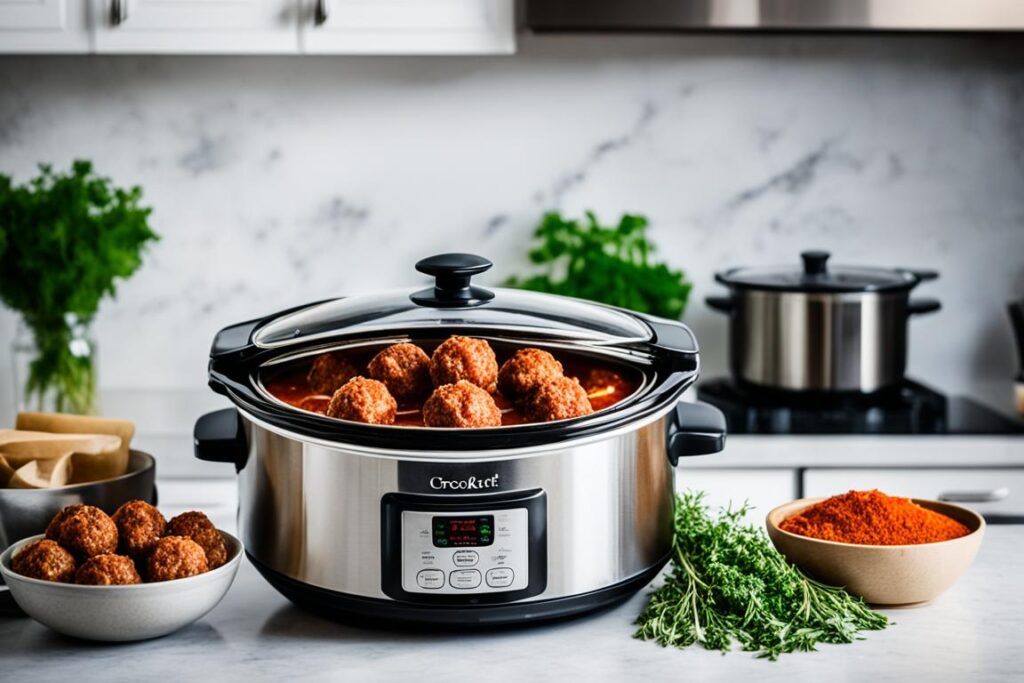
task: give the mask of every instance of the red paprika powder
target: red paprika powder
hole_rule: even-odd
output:
[[[896,545],[929,543],[948,540],[967,535],[971,531],[961,523],[937,512],[921,507],[909,499],[889,496],[877,490],[865,491],[850,491],[824,500],[784,520],[779,526],[784,531],[819,539],[846,543],[870,545]]]

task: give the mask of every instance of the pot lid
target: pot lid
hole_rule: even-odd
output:
[[[521,290],[503,289],[488,290],[471,284],[472,277],[489,269],[493,263],[479,256],[455,253],[435,256],[418,261],[416,269],[435,278],[434,286],[426,289],[396,289],[331,300],[288,312],[261,325],[252,338],[254,345],[266,349],[288,347],[318,340],[399,331],[426,331],[432,328],[463,328],[481,333],[494,330],[529,336],[538,335],[596,345],[614,345],[650,341],[653,330],[637,316],[611,307],[570,298]]]
[[[872,292],[910,290],[923,280],[937,277],[934,273],[917,272],[903,269],[892,269],[852,266],[829,266],[830,253],[825,251],[806,251],[801,253],[803,267],[784,266],[774,267],[736,268],[715,274],[718,282],[733,287],[764,290],[802,292],[841,293]]]

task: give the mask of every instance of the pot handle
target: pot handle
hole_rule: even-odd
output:
[[[908,302],[907,311],[908,315],[918,315],[930,313],[937,311],[941,309],[941,302],[935,299],[912,299]]]
[[[723,450],[726,436],[726,421],[721,411],[708,403],[700,402],[693,403],[679,402],[669,419],[667,439],[667,452],[670,463],[675,467],[681,457],[710,454]]]
[[[248,449],[240,417],[235,408],[228,408],[205,414],[198,419],[194,428],[194,454],[197,459],[210,462],[233,463],[239,471],[244,465],[247,458]]]
[[[709,296],[705,298],[705,302],[708,307],[719,312],[728,314],[732,312],[734,307],[732,297],[724,296]]]

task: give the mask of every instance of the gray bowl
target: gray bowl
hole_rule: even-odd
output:
[[[155,462],[152,456],[144,452],[132,450],[129,457],[128,472],[116,478],[49,489],[0,489],[0,548],[6,548],[17,540],[43,532],[53,517],[66,506],[76,504],[88,504],[99,508],[111,514],[122,504],[131,500],[140,499],[156,505],[157,497],[155,486]]]
[[[229,558],[224,565],[200,575],[169,581],[128,585],[103,586],[81,585],[43,581],[19,575],[10,570],[12,558],[27,544],[44,536],[36,535],[17,542],[0,555],[0,573],[6,581],[15,602],[33,619],[60,633],[89,640],[116,642],[142,640],[166,635],[182,628],[201,618],[218,604],[230,588],[240,564],[242,545],[236,538],[222,531]]]

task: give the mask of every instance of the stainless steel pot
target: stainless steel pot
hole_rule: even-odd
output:
[[[672,540],[673,466],[679,457],[720,451],[724,440],[724,418],[710,405],[678,403],[679,396],[696,378],[699,366],[695,340],[682,324],[546,295],[471,287],[465,272],[490,264],[476,257],[450,255],[433,261],[438,284],[433,289],[327,302],[223,330],[214,342],[210,385],[229,396],[237,407],[202,417],[195,428],[197,458],[233,462],[239,471],[240,532],[251,561],[278,590],[300,605],[333,616],[351,615],[427,623],[508,623],[563,616],[594,609],[629,596],[654,577],[668,558]],[[481,429],[437,429],[375,426],[344,422],[289,408],[267,396],[260,386],[260,372],[310,352],[400,340],[443,337],[453,333],[474,334],[507,344],[538,345],[613,358],[643,374],[641,386],[632,396],[592,416],[559,422]]]
[[[738,268],[716,274],[716,280],[732,289],[729,297],[707,297],[707,305],[730,316],[730,366],[735,380],[758,389],[793,392],[843,392],[874,393],[898,385],[904,378],[907,353],[907,322],[910,316],[939,310],[941,303],[932,299],[910,300],[910,291],[922,281],[937,278],[935,272],[855,267],[827,268],[827,252],[803,252],[803,270]]]

